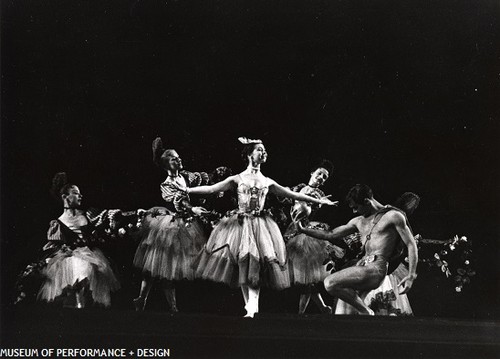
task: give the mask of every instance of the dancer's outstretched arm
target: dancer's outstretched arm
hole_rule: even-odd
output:
[[[332,201],[327,198],[330,196],[323,197],[319,199],[303,194],[299,192],[295,192],[287,188],[280,185],[276,182],[270,179],[270,183],[269,187],[272,192],[278,196],[291,198],[295,200],[315,203],[321,205],[337,205],[339,201]]]
[[[309,228],[305,228],[301,222],[298,223],[298,227],[300,231],[312,237],[319,239],[328,241],[336,245],[341,239],[341,238],[353,233],[354,233],[358,230],[355,224],[355,218],[346,224],[335,228],[333,230],[329,231],[322,230]]]
[[[230,176],[224,180],[215,184],[207,186],[202,186],[187,188],[187,194],[203,195],[207,195],[226,191],[230,189],[234,186],[236,182],[235,180],[236,176]]]

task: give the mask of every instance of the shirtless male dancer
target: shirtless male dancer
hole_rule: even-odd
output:
[[[360,232],[365,255],[353,266],[338,271],[328,276],[324,281],[325,288],[329,294],[343,300],[358,310],[360,314],[373,315],[373,311],[365,304],[362,298],[368,291],[377,288],[383,280],[387,272],[388,262],[400,237],[408,249],[409,274],[397,285],[402,288],[398,293],[403,294],[409,291],[416,277],[416,269],[418,258],[416,243],[410,230],[404,213],[396,208],[383,205],[373,198],[372,190],[366,185],[358,184],[349,191],[346,199],[354,214],[360,214],[349,222],[330,231],[306,228],[299,224],[299,230],[311,236],[337,244],[343,237],[356,232]]]

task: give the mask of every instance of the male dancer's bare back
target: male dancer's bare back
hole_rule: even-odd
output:
[[[409,275],[401,280],[399,285],[403,287],[400,293],[406,293],[411,287],[413,282],[416,277],[417,251],[416,245],[404,214],[397,210],[383,206],[371,196],[356,200],[348,197],[349,205],[358,216],[352,219],[345,225],[340,226],[329,232],[300,227],[303,232],[314,237],[335,243],[343,237],[356,232],[360,232],[365,254],[355,266],[346,268],[329,275],[324,281],[325,289],[333,296],[343,300],[358,310],[360,314],[373,314],[372,310],[366,305],[361,297],[362,293],[378,287],[387,273],[388,261],[400,237],[408,248]],[[368,193],[371,195],[371,189]]]

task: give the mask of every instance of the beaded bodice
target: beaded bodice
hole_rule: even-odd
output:
[[[248,213],[254,211],[261,211],[264,207],[266,197],[268,190],[267,186],[261,188],[256,186],[251,186],[246,183],[242,182],[238,185],[237,191],[238,197],[238,206],[239,212]]]

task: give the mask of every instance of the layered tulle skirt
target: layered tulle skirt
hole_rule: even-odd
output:
[[[323,280],[331,273],[327,268],[327,264],[330,263],[330,251],[332,246],[327,241],[319,240],[297,231],[296,226],[292,223],[285,233],[285,237],[287,240],[286,247],[288,259],[288,264],[291,284],[296,285],[307,285],[317,283]],[[313,228],[328,226],[317,222],[310,222],[308,227]]]
[[[134,266],[154,277],[170,280],[179,280],[186,279],[191,280],[195,278],[194,261],[206,242],[206,236],[200,223],[195,219],[185,219],[177,215],[167,214],[162,214],[156,215],[153,213],[148,214],[142,221],[142,239],[136,251],[134,259]]]
[[[235,287],[246,285],[253,287],[267,286],[276,289],[283,289],[290,286],[289,275],[286,260],[286,250],[282,235],[275,221],[268,215],[257,216],[236,213],[228,217],[223,218],[214,229],[206,245],[201,252],[196,262],[196,273],[197,277],[223,283]]]
[[[47,266],[43,269],[42,275],[46,278],[40,289],[38,295],[38,300],[52,301],[57,297],[63,294],[64,290],[71,288],[80,283],[85,283],[89,287],[93,301],[108,307],[111,303],[111,292],[120,288],[119,283],[114,273],[108,260],[99,249],[90,249],[87,247],[79,247],[75,249],[64,248],[58,251],[48,261]]]

